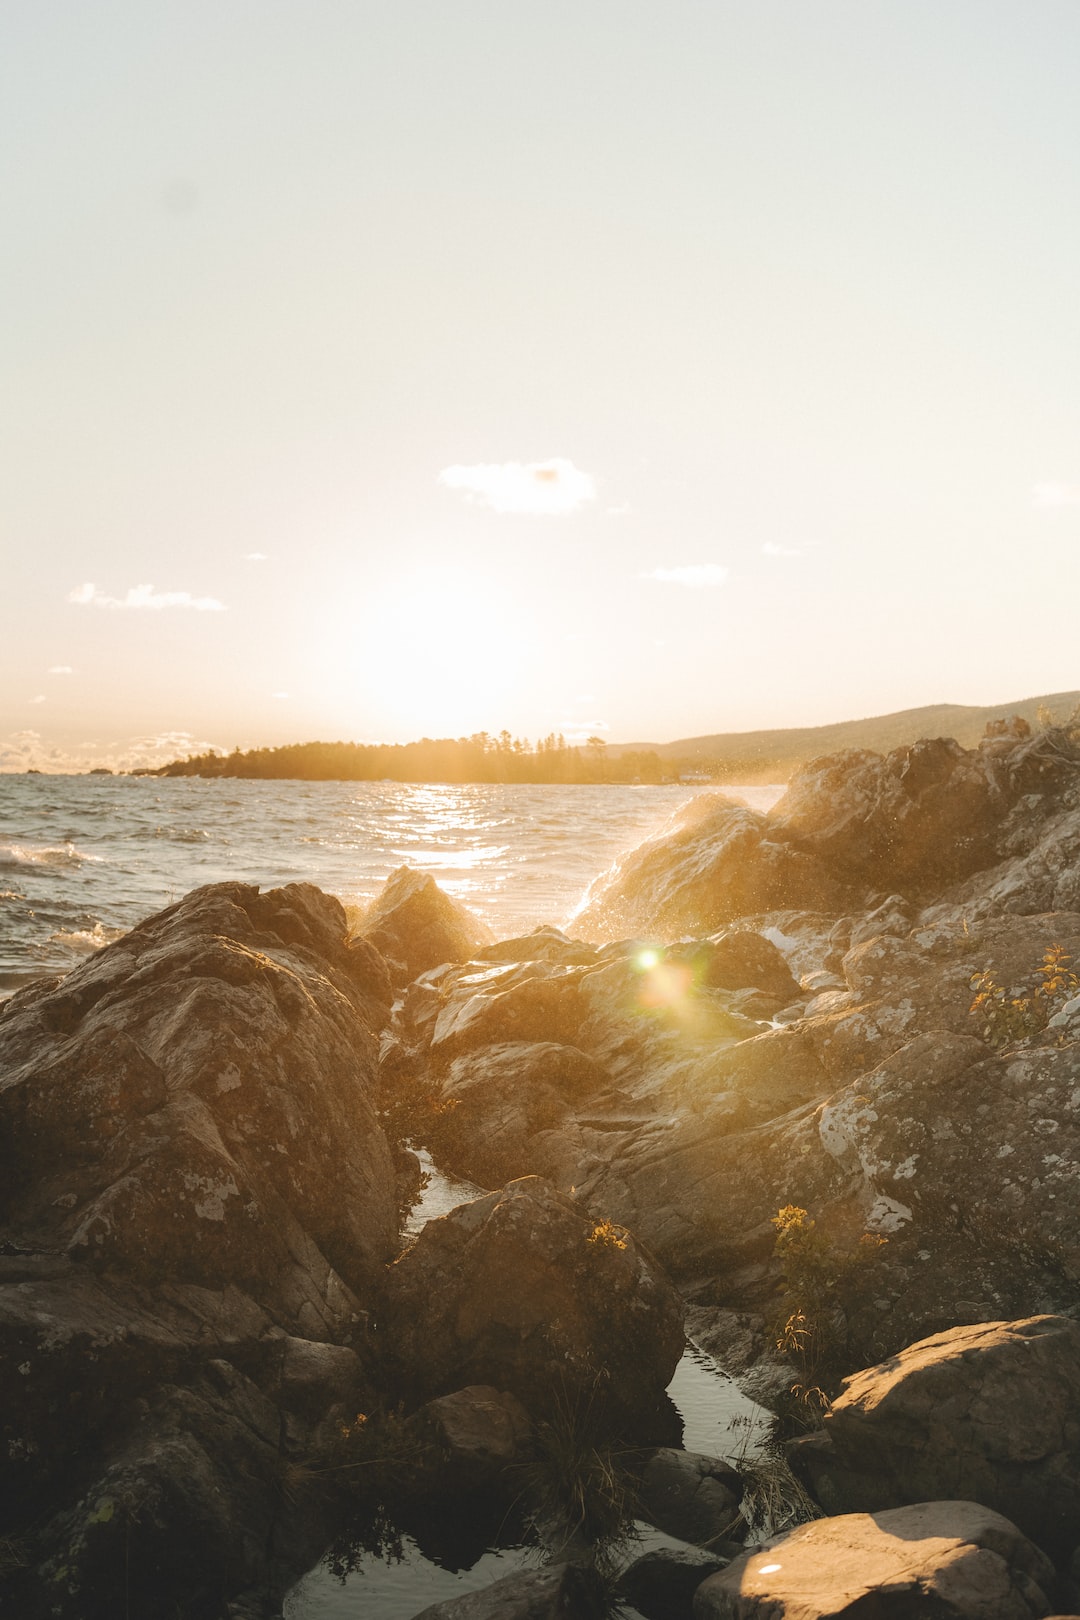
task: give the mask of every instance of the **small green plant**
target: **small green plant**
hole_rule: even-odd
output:
[[[1039,1033],[1065,1002],[1080,991],[1080,979],[1070,966],[1072,958],[1059,942],[1046,947],[1041,963],[1035,971],[1036,984],[1029,991],[1014,994],[1003,986],[988,969],[971,976],[970,984],[975,993],[968,1012],[980,1019],[983,1037],[994,1049],[1001,1050]]]

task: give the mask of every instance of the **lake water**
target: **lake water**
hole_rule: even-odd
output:
[[[88,953],[200,884],[237,878],[263,887],[309,880],[353,905],[371,898],[391,871],[404,864],[431,872],[446,890],[481,915],[501,938],[568,919],[588,887],[619,855],[657,832],[697,788],[596,786],[442,785],[0,775],[0,995],[43,973],[69,970]],[[730,790],[763,809],[774,801],[781,789],[755,787]]]

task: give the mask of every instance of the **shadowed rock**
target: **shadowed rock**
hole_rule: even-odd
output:
[[[268,892],[234,883],[206,887],[145,922],[62,980],[36,983],[0,1008],[0,1128],[7,1174],[3,1189],[4,1240],[0,1261],[0,1519],[14,1531],[32,1526],[17,1612],[92,1620],[145,1611],[149,1598],[193,1616],[216,1613],[224,1596],[247,1586],[275,1586],[313,1528],[300,1490],[288,1525],[280,1519],[280,1480],[289,1457],[317,1446],[320,1426],[333,1402],[355,1405],[372,1387],[359,1356],[341,1343],[362,1325],[369,1290],[396,1246],[393,1165],[373,1104],[378,1031],[389,1015],[390,987],[382,959],[364,942],[349,943],[341,905],[306,884]]]
[[[532,1411],[543,1410],[553,1397],[592,1396],[616,1409],[650,1415],[669,1381],[684,1347],[681,1300],[657,1264],[630,1233],[598,1223],[584,1208],[539,1178],[529,1176],[427,1224],[414,1247],[399,1258],[388,1276],[386,1331],[405,1378],[418,1392],[436,1394],[469,1383],[487,1383],[512,1392]]]

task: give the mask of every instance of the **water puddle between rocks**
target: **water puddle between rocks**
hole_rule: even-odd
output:
[[[422,1549],[410,1535],[401,1536],[401,1560],[367,1556],[342,1581],[323,1560],[290,1590],[283,1605],[284,1620],[356,1620],[361,1614],[373,1620],[409,1620],[431,1604],[481,1588],[524,1567],[536,1567],[543,1562],[543,1551],[535,1545],[491,1546],[478,1554],[452,1542],[445,1547]],[[689,1342],[667,1391],[682,1419],[684,1448],[733,1461],[760,1453],[773,1416],[747,1398],[711,1356]],[[418,1153],[430,1180],[405,1226],[406,1236],[416,1237],[427,1221],[483,1194],[483,1189],[437,1170],[423,1149]],[[657,1547],[680,1547],[679,1542],[639,1520],[624,1553],[626,1563]],[[633,1620],[638,1612],[625,1606],[626,1620]]]

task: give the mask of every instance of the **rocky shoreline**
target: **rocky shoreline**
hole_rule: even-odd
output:
[[[544,1567],[425,1612],[433,1616],[587,1616],[606,1600],[593,1554],[628,1505],[688,1545],[623,1574],[623,1594],[644,1616],[1033,1615],[1068,1611],[1080,1596],[1080,984],[1080,749],[1072,733],[999,724],[976,750],[930,740],[883,757],[855,750],[807,765],[767,817],[716,795],[694,800],[679,828],[634,852],[592,897],[570,938],[551,928],[497,942],[420,874],[395,873],[353,938],[339,903],[306,884],[262,893],[236,882],[197,890],[59,979],[39,981],[0,1006],[0,1131],[5,1163],[0,1259],[0,1614],[80,1620],[173,1613],[196,1620],[280,1615],[281,1596],[361,1503],[403,1523],[453,1504],[480,1522],[518,1512],[552,1555]],[[683,1347],[684,1321],[694,1338],[782,1418],[788,1466],[820,1516],[757,1547],[769,1524],[749,1510],[750,1473],[673,1447],[662,1395]],[[410,1141],[492,1193],[430,1224],[404,1253],[398,1231],[421,1174]],[[587,1412],[590,1455],[625,1452],[628,1499],[560,1523],[549,1485],[578,1468]]]

